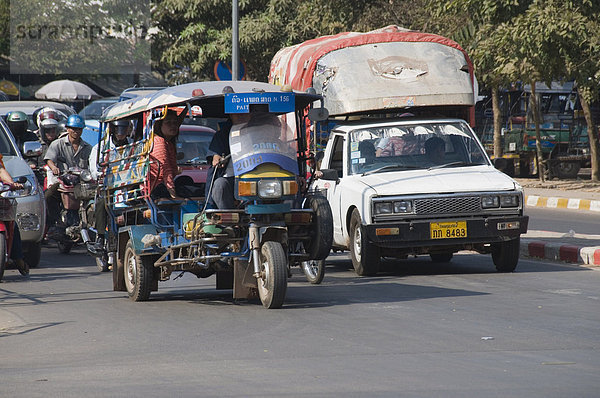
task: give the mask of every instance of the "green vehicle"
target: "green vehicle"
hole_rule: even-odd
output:
[[[539,82],[536,89],[540,106],[540,133],[543,159],[547,162],[548,177],[567,178],[576,178],[581,167],[587,167],[590,163],[590,155],[587,128],[579,103],[577,94],[573,82],[563,84],[553,83],[551,88]],[[533,122],[533,115],[529,107],[530,86],[526,85],[523,90],[506,92],[501,99],[505,125],[502,136],[503,159],[493,159],[493,123],[484,121],[483,126],[482,142],[498,168],[512,176],[526,177],[537,173],[535,126]]]

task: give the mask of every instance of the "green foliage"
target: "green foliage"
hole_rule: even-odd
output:
[[[271,59],[279,49],[317,37],[351,30],[366,31],[392,24],[404,24],[411,27],[418,25],[411,23],[413,16],[415,21],[425,21],[424,7],[420,7],[424,0],[414,1],[402,0],[366,0],[359,2],[352,0],[310,0],[302,1],[280,0],[239,1],[239,35],[240,56],[245,62],[248,79],[266,81]],[[163,0],[155,3],[153,16],[158,32],[154,35],[153,48],[153,61],[156,68],[168,74],[172,83],[180,83],[191,80],[214,79],[213,67],[217,60],[231,61],[231,0],[196,1],[192,0]],[[168,72],[174,68],[185,73]]]

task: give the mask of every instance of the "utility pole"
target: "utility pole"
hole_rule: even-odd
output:
[[[239,27],[238,4],[238,0],[232,0],[232,69],[231,67],[232,75],[232,81],[237,81],[239,74]]]

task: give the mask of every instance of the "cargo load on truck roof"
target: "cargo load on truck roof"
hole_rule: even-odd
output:
[[[275,56],[271,64],[269,82],[280,85],[290,85],[295,90],[305,90],[312,87],[325,98],[325,105],[331,116],[420,107],[456,107],[471,108],[474,104],[474,85],[473,66],[467,54],[456,42],[442,36],[412,31],[393,25],[366,33],[350,32],[321,37],[280,50]]]

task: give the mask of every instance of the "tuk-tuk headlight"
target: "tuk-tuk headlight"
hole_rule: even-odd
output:
[[[265,199],[274,199],[282,197],[283,191],[281,181],[277,180],[260,180],[257,185],[258,185],[258,196]]]

